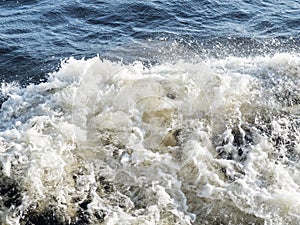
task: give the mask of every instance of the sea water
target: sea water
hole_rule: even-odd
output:
[[[0,224],[199,224],[300,224],[300,166],[300,92],[299,15],[300,4],[296,1],[233,1],[229,2],[211,1],[82,1],[50,3],[46,1],[1,1],[0,6],[1,49],[0,62],[1,88],[0,135]]]

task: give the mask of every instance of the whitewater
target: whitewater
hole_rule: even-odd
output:
[[[64,60],[58,70],[49,74],[45,82],[23,86],[13,83],[2,83],[1,89],[0,132],[0,156],[1,161],[0,212],[1,224],[196,224],[300,224],[299,186],[300,182],[299,160],[300,156],[299,103],[300,54],[292,53],[281,53],[269,56],[210,58],[191,63],[187,60],[179,60],[174,63],[162,63],[151,65],[138,61],[128,64],[98,57],[78,59],[71,58]]]

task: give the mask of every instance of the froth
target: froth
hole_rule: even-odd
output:
[[[0,136],[1,172],[0,176],[8,181],[5,187],[1,184],[0,193],[5,202],[1,206],[1,223],[13,224],[40,223],[47,219],[59,224],[221,224],[259,223],[274,224],[297,224],[299,207],[292,194],[297,195],[299,176],[298,163],[299,145],[297,107],[299,102],[297,93],[288,94],[288,90],[297,90],[299,55],[281,54],[270,57],[213,59],[193,64],[181,61],[174,64],[162,64],[146,68],[141,61],[126,65],[97,58],[78,60],[71,58],[63,62],[59,71],[51,74],[47,82],[22,88],[14,85],[2,85],[2,95],[7,97],[1,108],[1,131]],[[17,190],[11,194],[7,190],[12,189]]]

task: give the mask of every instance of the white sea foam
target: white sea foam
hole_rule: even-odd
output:
[[[271,57],[211,59],[201,63],[189,63],[181,61],[174,64],[161,64],[147,69],[141,62],[125,65],[98,58],[78,60],[71,58],[63,62],[59,71],[51,74],[47,82],[22,88],[15,85],[2,84],[1,92],[7,99],[2,105],[0,131],[1,177],[7,181],[0,189],[2,201],[0,215],[2,224],[16,224],[37,223],[47,217],[56,223],[73,224],[182,224],[299,224],[300,205],[298,204],[300,175],[299,160],[299,81],[300,56],[291,54],[279,54]],[[15,192],[8,194],[3,190],[14,188]]]

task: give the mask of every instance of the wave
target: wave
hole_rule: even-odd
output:
[[[224,59],[207,59],[197,63],[182,61],[174,63],[161,63],[150,66],[138,61],[127,65],[99,58],[77,60],[73,58],[64,61],[58,71],[50,74],[47,82],[20,87],[14,84],[2,84],[1,90],[0,133],[1,175],[0,190],[0,220],[2,224],[193,224],[296,224],[300,222],[298,197],[300,171],[299,166],[299,81],[300,56],[292,53],[283,53],[272,56],[242,57],[228,57]]]

